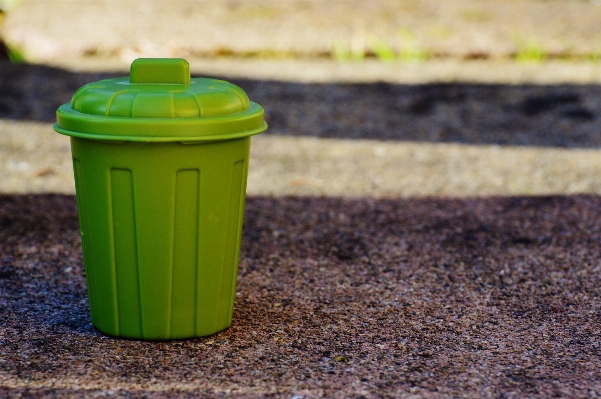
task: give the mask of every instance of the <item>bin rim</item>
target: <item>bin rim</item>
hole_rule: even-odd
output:
[[[202,142],[228,140],[246,137],[258,134],[266,130],[268,126],[264,120],[264,110],[258,103],[250,102],[250,107],[245,111],[233,114],[212,117],[194,118],[135,118],[93,115],[82,113],[73,109],[70,103],[63,104],[56,111],[57,122],[53,125],[56,132],[67,136],[97,140],[117,141],[152,142]]]

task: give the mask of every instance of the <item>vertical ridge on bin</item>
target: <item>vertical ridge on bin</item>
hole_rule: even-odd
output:
[[[241,244],[244,215],[248,169],[248,161],[242,161],[243,165],[241,173],[242,184],[239,186],[240,194],[238,206],[237,224],[236,227],[236,237],[234,251],[234,255],[232,275],[231,288],[229,307],[226,322],[228,326],[231,324],[235,299],[237,278]],[[248,160],[249,155],[247,152],[246,160]],[[251,149],[248,146],[248,151]]]
[[[90,251],[88,243],[88,225],[87,216],[85,213],[87,210],[85,195],[85,185],[83,177],[82,164],[78,159],[73,158],[73,163],[76,193],[76,198],[78,205],[78,216],[79,220],[82,250],[84,257],[84,267],[86,275],[86,285],[87,285],[90,308],[96,310],[96,307],[99,306],[96,295],[97,291],[93,283],[95,281],[94,274],[94,268],[92,262],[93,257],[90,255]],[[95,321],[94,316],[95,312],[91,312],[93,321]]]
[[[136,237],[133,180],[131,170],[125,169],[111,169],[111,190],[114,258],[113,260],[116,279],[117,305],[120,335],[134,337],[142,334],[142,325],[140,317],[140,297],[137,254],[136,245]]]
[[[114,335],[119,335],[120,333],[118,291],[116,276],[115,238],[114,211],[113,206],[114,202],[113,195],[114,190],[113,183],[113,177],[112,170],[108,170],[108,187],[107,192],[109,200],[107,205],[109,232],[108,236],[111,246],[102,248],[106,251],[110,261],[106,263],[107,267],[102,267],[104,274],[108,274],[110,283],[112,287],[112,294],[113,314],[111,315],[114,320],[113,331]]]
[[[170,339],[171,313],[174,222],[174,215],[175,207],[174,200],[177,169],[166,165],[156,165],[164,161],[177,163],[177,161],[166,161],[159,145],[140,144],[147,152],[147,158],[141,169],[141,173],[133,173],[136,217],[135,223],[136,233],[136,246],[138,251],[140,296],[143,339],[152,340]]]
[[[223,261],[223,253],[225,249],[227,232],[223,226],[227,222],[231,184],[231,163],[214,155],[206,161],[211,166],[202,170],[203,177],[201,181],[200,196],[199,238],[198,271],[197,316],[196,331],[198,336],[207,336],[216,332],[215,328],[218,318],[222,270],[224,266]]]
[[[198,259],[198,228],[200,172],[198,169],[183,169],[176,172],[174,223],[173,253],[171,316],[170,338],[190,337],[196,334],[197,265]]]
[[[230,195],[226,220],[227,230],[223,260],[223,266],[221,272],[221,282],[218,306],[218,315],[216,321],[216,330],[227,328],[229,322],[231,300],[233,300],[232,293],[235,285],[237,269],[235,266],[237,262],[237,256],[236,245],[239,238],[238,230],[237,230],[240,218],[241,199],[243,184],[244,161],[242,160],[233,164],[230,186]]]

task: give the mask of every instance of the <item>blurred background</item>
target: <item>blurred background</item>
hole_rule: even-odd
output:
[[[51,132],[55,108],[69,100],[76,89],[89,81],[127,74],[131,61],[139,57],[182,57],[189,60],[194,76],[216,76],[236,83],[265,108],[270,130],[255,139],[249,194],[275,194],[366,196],[528,194],[601,192],[599,150],[601,143],[601,88],[601,1],[592,0],[375,0],[371,1],[285,0],[258,1],[0,0],[3,11],[0,32],[4,60],[0,65],[0,192],[73,192],[68,140]]]
[[[2,27],[2,34],[6,42],[27,61],[60,65],[82,58],[91,59],[119,60],[126,66],[135,58],[141,56],[153,57],[299,59],[331,59],[346,61],[376,58],[381,61],[485,60],[543,61],[548,60],[597,61],[601,55],[601,2],[589,0],[456,0],[443,2],[436,0],[375,0],[371,1],[293,0],[250,1],[218,0],[187,0],[175,2],[155,0],[2,0],[6,12]]]

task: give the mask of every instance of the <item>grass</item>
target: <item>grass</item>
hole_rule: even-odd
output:
[[[601,60],[601,53],[599,52],[591,52],[593,53],[588,53],[583,55],[583,59],[584,61],[595,62],[600,62]]]
[[[397,58],[396,54],[394,50],[387,42],[376,36],[372,36],[370,40],[370,48],[378,59],[384,62],[390,62],[396,60]]]
[[[336,60],[340,62],[357,61],[361,60],[365,57],[363,55],[351,52],[350,46],[347,41],[341,40],[340,39],[335,41],[333,47],[332,54]]]
[[[334,43],[332,49],[332,57],[341,62],[358,61],[362,60],[367,56],[373,56],[383,62],[403,61],[414,62],[422,62],[427,60],[430,56],[429,52],[422,47],[414,33],[405,27],[398,30],[397,39],[397,50],[386,40],[374,35],[370,35],[366,44],[352,46],[349,40],[337,39]]]
[[[398,58],[403,61],[415,61],[422,62],[427,60],[430,56],[429,52],[426,49],[422,48],[417,38],[414,33],[410,30],[406,28],[400,28],[398,32],[399,45]]]
[[[548,59],[549,54],[539,43],[535,38],[524,39],[523,37],[518,34],[513,37],[516,50],[514,58],[516,62],[531,62],[538,63],[543,62]]]
[[[349,39],[337,39],[332,48],[331,56],[340,62],[360,61],[366,58],[375,58],[383,62],[423,62],[433,57],[432,53],[422,46],[414,32],[407,28],[403,27],[398,30],[396,38],[387,37],[383,38],[375,35],[368,35],[368,40],[358,41],[356,37]],[[572,61],[601,62],[601,52],[598,47],[592,51],[583,53],[561,52],[552,53],[542,46],[534,36],[526,38],[518,33],[513,33],[512,38],[515,47],[515,51],[507,57],[518,63],[542,63],[548,60],[562,60],[568,62]],[[475,58],[467,55],[465,60],[490,58],[489,54],[484,53]],[[448,58],[443,54],[436,54],[436,58]]]
[[[22,49],[7,42],[0,37],[0,51],[4,52],[11,62],[16,63],[22,63],[26,62],[26,58]],[[23,0],[0,0],[0,24],[1,26],[4,19],[6,11],[14,8]]]
[[[16,46],[12,46],[7,43],[0,38],[0,47],[6,54],[11,62],[16,64],[20,63],[24,63],[27,61],[23,51]]]

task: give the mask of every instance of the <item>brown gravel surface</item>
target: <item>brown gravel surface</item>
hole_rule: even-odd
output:
[[[29,397],[199,397],[335,397],[339,398],[414,397],[598,397],[601,393],[599,244],[601,237],[601,197],[592,196],[519,197],[476,199],[347,199],[319,197],[252,197],[248,199],[233,327],[209,338],[164,343],[144,342],[106,338],[91,326],[88,312],[75,201],[71,195],[0,196],[0,396]]]

